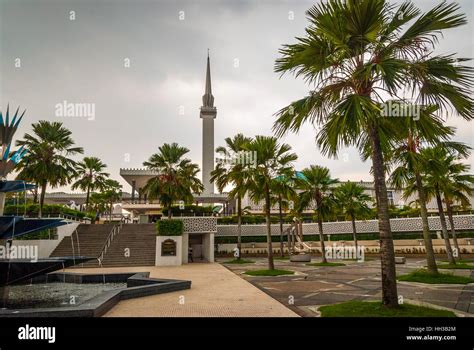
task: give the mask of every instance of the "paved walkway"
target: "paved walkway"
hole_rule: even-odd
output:
[[[350,300],[381,300],[381,282],[380,263],[377,258],[360,263],[353,261],[342,261],[348,266],[334,267],[322,267],[308,266],[304,263],[292,263],[287,260],[275,260],[276,268],[297,271],[297,275],[273,277],[253,277],[242,275],[243,271],[266,268],[267,264],[267,259],[257,258],[255,264],[235,265],[227,266],[237,274],[289,307],[301,316],[311,317],[318,316],[317,308],[322,305],[338,303]],[[398,281],[398,294],[407,302],[418,304],[428,304],[442,308],[447,308],[466,316],[474,316],[474,285],[454,285],[444,284],[440,285],[403,282]],[[421,268],[426,264],[424,259],[416,258],[408,258],[405,265],[396,265],[398,276]],[[439,270],[463,276],[474,276],[474,272],[470,270]],[[312,262],[319,262],[321,258],[315,257]]]
[[[173,267],[133,267],[72,269],[76,272],[92,273],[103,272],[107,273],[120,272],[151,272],[149,277],[192,280],[191,290],[187,290],[133,299],[120,302],[105,315],[105,317],[139,317],[143,316],[150,317],[298,317],[297,314],[254,286],[219,264],[191,264]]]

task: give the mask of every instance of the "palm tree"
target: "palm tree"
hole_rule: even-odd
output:
[[[296,154],[290,152],[292,147],[287,144],[280,144],[276,137],[262,136],[256,136],[254,140],[247,146],[247,150],[251,152],[257,156],[255,167],[250,167],[249,172],[251,178],[249,188],[250,198],[256,202],[264,201],[264,210],[266,219],[267,235],[268,266],[269,270],[273,270],[274,268],[270,218],[271,212],[271,189],[276,177],[291,170],[292,164],[297,158]]]
[[[327,217],[335,207],[335,204],[332,192],[332,187],[338,183],[338,179],[332,179],[328,168],[319,166],[311,165],[310,167],[302,170],[302,178],[297,179],[297,188],[301,191],[301,195],[305,208],[313,204],[317,217],[318,226],[322,255],[322,262],[327,263],[325,252],[325,242],[323,230],[323,219]]]
[[[456,263],[452,248],[450,243],[446,220],[442,202],[443,192],[447,197],[446,205],[448,213],[450,211],[451,201],[455,193],[459,194],[455,189],[458,185],[466,186],[469,192],[469,182],[473,178],[469,175],[464,176],[463,173],[469,169],[469,166],[459,163],[459,159],[468,155],[470,149],[467,145],[452,142],[450,145],[455,145],[456,150],[451,147],[440,145],[423,149],[421,152],[424,162],[426,189],[429,198],[435,198],[437,203],[443,235],[446,247],[446,251],[450,264]],[[454,221],[452,220],[451,232],[453,233],[453,238],[458,255],[460,252],[454,227]],[[467,180],[467,183],[462,183]]]
[[[252,139],[240,133],[231,138],[229,137],[225,139],[226,146],[217,147],[216,152],[222,157],[222,161],[218,162],[215,170],[211,172],[211,182],[215,183],[220,193],[222,193],[225,187],[229,185],[234,186],[229,193],[229,198],[237,200],[237,247],[239,254],[237,258],[240,261],[241,253],[241,236],[242,214],[242,199],[247,191],[248,185],[248,168],[251,164],[245,162],[246,148]]]
[[[177,143],[170,144],[166,143],[159,147],[159,152],[152,155],[143,165],[157,174],[148,181],[143,190],[148,195],[150,199],[159,199],[162,204],[168,210],[168,218],[172,217],[172,204],[176,201],[181,200],[188,203],[193,201],[193,193],[201,193],[203,190],[203,186],[197,175],[199,171],[198,165],[193,163],[187,158],[183,158],[185,154],[189,152],[187,148],[179,146]]]
[[[450,167],[450,173],[447,178],[443,189],[444,195],[444,200],[446,205],[448,218],[454,243],[459,255],[458,256],[461,260],[461,251],[458,242],[454,224],[453,211],[453,206],[455,202],[459,202],[463,206],[467,206],[470,202],[468,196],[472,196],[474,193],[474,176],[470,174],[465,174],[470,168],[470,166],[466,164],[457,164],[457,166]]]
[[[109,174],[103,170],[108,166],[102,162],[99,158],[95,157],[85,157],[82,161],[77,163],[76,169],[77,175],[79,179],[72,185],[72,189],[74,190],[78,188],[86,192],[86,199],[85,206],[87,210],[89,204],[89,200],[91,191],[100,190],[104,189],[105,182]]]
[[[33,131],[33,135],[26,133],[23,140],[17,141],[17,145],[24,146],[28,149],[28,153],[19,165],[20,174],[23,173],[29,176],[24,180],[32,180],[39,185],[41,189],[39,215],[41,218],[46,190],[48,185],[55,187],[68,185],[76,175],[76,162],[68,157],[83,153],[83,147],[74,147],[74,142],[71,136],[71,131],[64,127],[62,123],[45,121],[42,120],[37,123],[32,124]]]
[[[346,182],[335,189],[335,196],[338,206],[343,212],[352,222],[354,245],[357,253],[358,247],[356,224],[355,222],[358,217],[367,215],[371,213],[368,203],[372,201],[371,197],[364,193],[364,188],[352,182]]]
[[[390,181],[396,189],[404,190],[404,199],[408,198],[416,192],[418,199],[417,203],[420,207],[420,212],[422,223],[424,244],[427,257],[427,271],[432,274],[437,274],[438,270],[436,264],[428,221],[428,213],[426,203],[426,195],[423,187],[422,172],[424,167],[423,160],[420,155],[420,150],[424,144],[431,145],[439,144],[454,134],[454,129],[443,125],[443,120],[433,113],[437,110],[437,106],[430,106],[422,109],[418,121],[411,118],[400,120],[403,132],[402,137],[395,145],[394,149],[389,151],[390,164],[396,167],[391,174]],[[414,186],[409,186],[412,182]]]
[[[288,210],[290,200],[294,197],[296,193],[294,187],[294,183],[293,179],[294,171],[291,169],[289,169],[288,174],[281,174],[275,178],[271,185],[272,203],[276,203],[278,206],[279,215],[280,237],[280,256],[284,258],[283,218],[283,210]]]
[[[382,302],[388,307],[398,306],[393,240],[390,226],[383,150],[388,148],[390,142],[400,130],[392,118],[383,118],[385,95],[389,99],[408,100],[399,94],[404,91],[411,92],[420,91],[416,103],[439,106],[438,115],[445,114],[450,107],[459,115],[467,119],[472,119],[473,105],[471,90],[473,83],[472,68],[462,64],[466,59],[456,59],[454,55],[434,55],[432,51],[443,31],[466,24],[466,16],[458,13],[459,5],[443,2],[423,14],[410,0],[398,5],[391,5],[385,0],[328,0],[312,7],[307,13],[310,24],[304,37],[298,38],[296,44],[286,45],[279,51],[283,56],[276,61],[276,72],[291,72],[315,86],[308,96],[292,103],[278,112],[274,128],[278,135],[291,131],[297,132],[306,121],[322,126],[317,135],[317,142],[323,153],[335,157],[341,147],[356,145],[360,150],[369,147],[377,202],[377,209],[379,224],[382,277]]]

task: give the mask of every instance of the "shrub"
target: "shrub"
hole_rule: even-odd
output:
[[[182,235],[184,227],[183,225],[183,221],[179,220],[160,220],[156,222],[156,226],[157,234],[163,236],[178,236]]]

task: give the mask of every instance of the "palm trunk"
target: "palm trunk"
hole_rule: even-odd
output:
[[[86,212],[88,207],[90,196],[90,186],[87,187],[86,199],[85,206],[85,207]]]
[[[265,186],[265,202],[266,206],[265,208],[267,232],[267,242],[268,248],[267,246],[268,253],[267,251],[268,261],[268,269],[270,270],[274,270],[273,252],[272,247],[271,226],[270,216],[271,212],[270,213],[271,208],[270,191],[267,183]]]
[[[38,203],[38,183],[35,183],[34,195],[33,199],[33,203],[36,204]]]
[[[325,244],[323,231],[323,227],[322,218],[320,213],[318,213],[318,225],[320,240],[321,251],[322,257],[322,261],[323,263],[327,263],[326,255],[325,252],[326,252],[325,248]]]
[[[445,195],[445,200],[447,208],[448,219],[451,227],[450,227],[455,247],[457,251],[457,255],[456,257],[460,260],[462,260],[461,255],[461,250],[460,250],[454,225],[453,212],[451,202],[449,202],[448,197],[447,199]]]
[[[284,257],[284,253],[283,234],[283,223],[282,204],[282,197],[283,196],[279,195],[279,215],[280,233],[280,256],[283,257]]]
[[[167,207],[168,209],[168,219],[171,219],[172,217],[172,205],[170,202]]]
[[[355,218],[353,214],[351,214],[352,227],[353,231],[353,238],[355,249],[355,254],[357,254],[358,250],[358,245],[357,236],[356,225]]]
[[[415,176],[416,180],[416,185],[418,193],[420,208],[420,212],[422,220],[423,236],[427,260],[427,269],[429,273],[434,274],[438,273],[434,252],[432,241],[429,229],[428,215],[426,205],[426,199],[422,183],[422,179],[420,173],[416,172]]]
[[[376,198],[379,230],[380,242],[381,270],[382,286],[382,301],[385,306],[392,308],[398,306],[398,299],[396,279],[395,257],[393,239],[391,231],[389,213],[383,154],[381,147],[379,134],[377,129],[373,128],[370,132],[372,147],[372,157],[374,180],[374,185],[376,194]]]
[[[317,218],[319,234],[320,238],[320,244],[321,248],[322,260],[323,263],[327,263],[324,237],[323,231],[323,227],[321,209],[322,200],[321,196],[322,196],[320,192],[318,190],[315,195],[315,198],[317,209],[318,218]]]
[[[41,191],[39,207],[38,217],[41,218],[42,216],[43,207],[44,203],[45,195],[47,186],[47,182],[44,182],[41,186]]]
[[[241,234],[242,216],[241,199],[240,194],[237,198],[237,225],[238,223],[237,232],[237,247],[239,255],[238,254],[237,260],[240,260],[241,258],[241,249],[242,245],[241,238]]]
[[[436,198],[439,214],[441,224],[442,232],[445,243],[448,260],[450,264],[456,264],[456,262],[453,256],[452,248],[450,243],[449,236],[447,230],[446,218],[445,217],[442,202],[441,196],[439,190],[440,189],[436,189]]]

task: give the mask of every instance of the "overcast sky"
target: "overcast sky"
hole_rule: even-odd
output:
[[[31,123],[41,120],[60,121],[71,130],[76,144],[84,147],[86,155],[99,157],[107,164],[111,177],[125,184],[119,175],[119,169],[141,167],[143,162],[164,142],[176,142],[190,149],[189,157],[201,165],[201,121],[199,114],[204,85],[207,49],[210,49],[213,94],[218,113],[215,122],[215,146],[221,145],[225,137],[241,132],[249,136],[270,135],[275,112],[307,93],[311,87],[290,75],[281,78],[272,70],[281,44],[294,43],[294,36],[302,36],[307,25],[305,11],[318,1],[134,1],[0,0],[0,109],[4,111],[6,106],[26,108],[27,112],[16,137],[31,131]],[[282,139],[291,145],[299,157],[296,167],[301,168],[313,164],[328,166],[334,176],[342,180],[371,180],[369,163],[363,163],[354,149],[343,150],[340,160],[331,160],[322,156],[315,145],[313,127],[308,125],[297,135],[288,135]],[[457,53],[463,57],[474,57],[472,0],[461,0],[462,11],[468,15],[469,25],[446,32],[436,53]],[[62,102],[95,104],[95,118],[56,116],[55,106]],[[457,139],[473,145],[473,125],[453,116],[447,122],[458,127]],[[422,9],[427,9],[440,2],[431,0],[413,1]],[[131,191],[127,184],[123,190]]]

